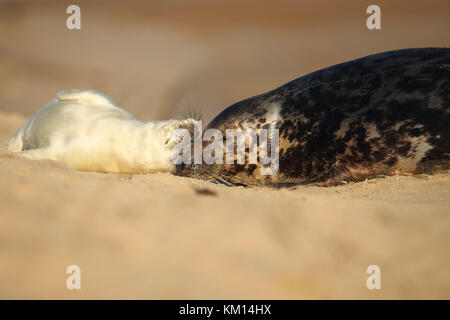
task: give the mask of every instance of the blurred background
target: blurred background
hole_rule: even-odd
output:
[[[409,47],[450,46],[450,0],[375,1],[353,0],[297,0],[293,1],[233,0],[190,0],[64,1],[0,1],[0,111],[19,113],[28,117],[60,91],[70,89],[94,89],[106,93],[119,105],[141,120],[159,120],[171,118],[181,118],[193,113],[203,113],[203,121],[208,121],[221,110],[232,103],[272,89],[298,77],[323,67],[378,52]],[[381,7],[382,30],[367,30],[366,25],[366,7],[374,3]],[[66,7],[75,3],[81,7],[81,30],[67,30],[66,25]]]

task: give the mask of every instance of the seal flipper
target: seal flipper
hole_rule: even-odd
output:
[[[107,105],[116,107],[116,104],[106,95],[100,92],[93,90],[72,90],[68,91],[63,91],[57,94],[57,99],[62,102],[67,101],[76,101],[80,102],[94,106],[103,106]]]

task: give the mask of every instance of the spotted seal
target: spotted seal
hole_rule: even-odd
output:
[[[175,165],[171,159],[172,149],[179,143],[175,131],[184,127],[191,127],[192,119],[142,122],[138,121],[127,112],[119,107],[105,94],[92,90],[72,90],[59,93],[57,97],[39,109],[6,143],[8,149],[20,156],[35,160],[48,159],[61,162],[74,169],[85,171],[120,173],[150,173],[160,171],[175,172]]]
[[[262,164],[177,164],[176,174],[180,175],[234,185],[280,185],[311,184],[334,185],[344,181],[358,181],[383,175],[391,175],[395,173],[432,173],[440,171],[448,171],[450,159],[450,48],[418,48],[392,51],[372,55],[329,67],[301,77],[269,92],[239,102],[228,107],[213,119],[205,129],[216,128],[223,132],[227,129],[245,129],[252,128],[258,131],[270,127],[279,129],[279,171],[273,175],[261,175]],[[246,159],[249,151],[247,147]]]

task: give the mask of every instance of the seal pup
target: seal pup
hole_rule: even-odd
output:
[[[226,129],[253,129],[258,132],[263,128],[275,128],[279,130],[279,167],[277,173],[272,175],[261,175],[262,164],[204,164],[182,163],[177,165],[177,174],[232,185],[266,185],[285,186],[311,183],[327,186],[397,173],[431,173],[441,171],[447,172],[449,168],[450,150],[450,48],[419,48],[393,51],[376,54],[323,69],[296,79],[274,90],[231,105],[214,118],[205,129],[214,128],[221,130],[224,137]],[[250,155],[247,147],[245,157]]]
[[[172,172],[176,169],[171,156],[173,147],[179,143],[178,139],[175,133],[177,129],[190,126],[193,120],[189,119],[181,121],[177,120],[142,122],[136,120],[128,113],[115,105],[111,99],[102,93],[91,90],[74,90],[59,93],[55,99],[45,105],[24,124],[8,141],[6,145],[9,150],[30,159],[49,159],[62,162],[68,166],[78,170],[117,173],[147,173],[159,171],[167,171]]]

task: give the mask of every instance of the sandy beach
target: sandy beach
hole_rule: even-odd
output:
[[[130,1],[125,7],[114,0],[107,8],[102,1],[80,1],[83,17],[82,30],[70,31],[65,26],[67,1],[24,1],[0,3],[0,215],[0,299],[316,299],[450,299],[450,174],[387,177],[335,187],[298,187],[286,189],[229,187],[168,174],[128,175],[80,172],[50,160],[33,161],[16,156],[2,145],[36,110],[63,89],[94,89],[107,93],[119,105],[143,121],[185,117],[193,112],[201,112],[206,123],[223,108],[235,102],[269,90],[297,77],[323,67],[373,53],[398,48],[430,46],[450,46],[450,4],[446,1],[429,0],[426,6],[420,1],[410,1],[406,10],[398,1],[379,1],[383,11],[383,29],[372,33],[365,26],[365,5],[357,1],[343,1],[339,6],[325,1],[296,1],[280,6],[272,0],[256,6],[254,1],[234,1],[213,5],[205,1],[194,1],[188,5],[181,1],[159,2]],[[70,265],[81,266],[82,290],[68,290],[66,268]],[[382,290],[368,290],[366,268],[376,264],[381,268]]]

